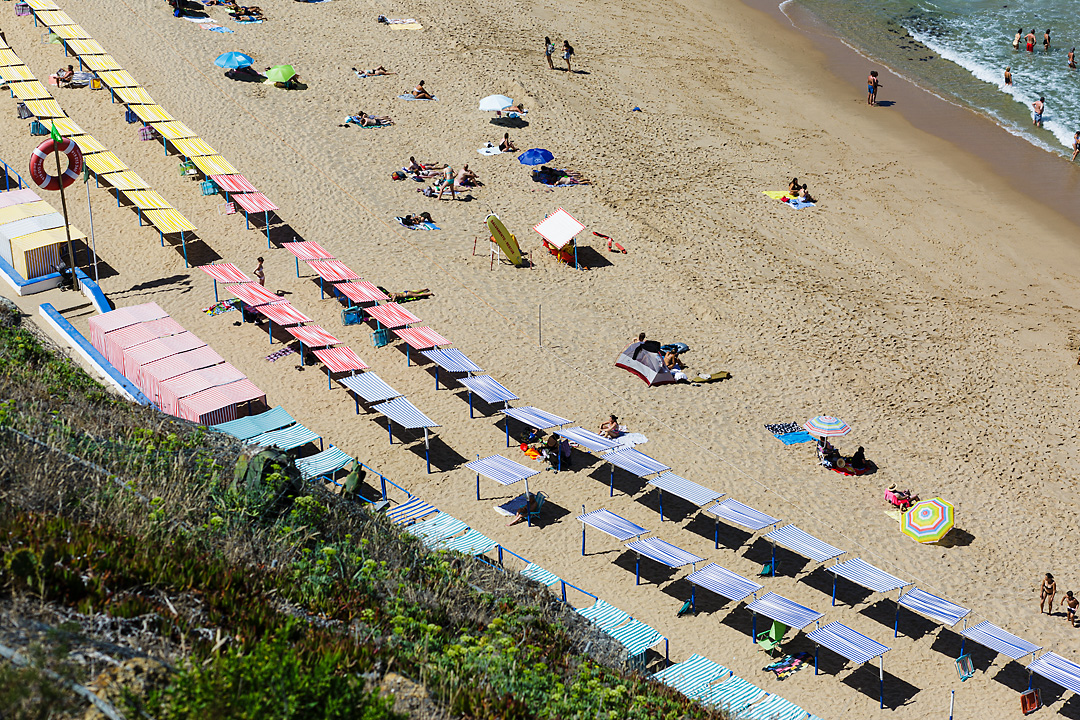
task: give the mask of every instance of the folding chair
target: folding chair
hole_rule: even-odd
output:
[[[758,634],[757,639],[758,644],[772,655],[774,654],[774,650],[779,649],[788,630],[788,626],[778,621],[774,620],[769,630]]]
[[[531,522],[538,518],[540,512],[546,500],[546,495],[542,492],[538,492],[535,497],[536,506],[534,510],[528,512],[528,521]]]
[[[228,215],[235,214],[236,211],[234,202],[227,202],[218,206],[218,215]]]
[[[33,136],[45,136],[50,135],[50,131],[42,123],[37,120],[35,120],[30,123],[30,134]]]
[[[192,161],[188,160],[189,161],[182,161],[178,168],[179,176],[193,176],[198,173],[198,169]]]
[[[154,139],[154,130],[149,126],[140,127],[138,133],[140,141],[150,141]]]
[[[1041,696],[1038,688],[1032,688],[1021,694],[1021,708],[1024,715],[1027,715],[1041,708]]]
[[[975,672],[972,659],[970,654],[965,654],[956,659],[956,666],[960,680],[965,681],[974,675]]]
[[[201,183],[201,191],[203,196],[211,196],[217,194],[218,189],[215,183],[211,180],[207,179]]]

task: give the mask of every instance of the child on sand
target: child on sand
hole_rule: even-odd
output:
[[[1059,605],[1067,605],[1067,620],[1073,627],[1077,627],[1077,607],[1080,606],[1080,600],[1074,597],[1074,594],[1072,590],[1066,592]]]
[[[871,71],[868,77],[868,96],[867,100],[868,104],[872,106],[876,105],[876,98],[878,89],[881,85],[878,78],[878,71]]]

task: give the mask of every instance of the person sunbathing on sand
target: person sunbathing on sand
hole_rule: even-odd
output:
[[[504,137],[498,146],[498,149],[503,152],[516,152],[519,150],[509,137],[508,133],[504,133]]]
[[[467,163],[466,163],[456,175],[454,182],[454,184],[461,188],[476,186],[480,184],[476,175],[475,172],[471,171]]]
[[[501,117],[504,112],[508,114],[515,113],[519,115],[526,114],[527,111],[523,108],[523,105],[519,103],[518,105],[513,105],[500,111],[496,111],[496,116]]]
[[[356,118],[360,121],[356,123],[363,126],[391,125],[393,122],[389,116],[375,116],[367,114],[362,111],[358,111]]]
[[[527,513],[531,513],[536,511],[537,507],[536,499],[534,494],[528,493],[526,504],[518,510],[514,518],[506,525],[512,526],[526,520]]]
[[[384,66],[379,66],[372,69],[362,71],[352,67],[353,72],[356,73],[368,76],[380,76],[395,75],[398,73],[387,71]]]
[[[390,297],[392,302],[399,303],[433,297],[433,293],[430,289],[408,290],[400,292],[391,292],[378,285],[378,289]],[[431,221],[429,213],[422,213],[421,217],[426,216],[429,223]]]
[[[421,80],[411,93],[415,99],[434,99],[434,97],[425,89],[423,80]]]

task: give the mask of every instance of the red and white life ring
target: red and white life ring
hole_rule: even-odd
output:
[[[61,184],[65,189],[78,179],[83,170],[84,162],[81,150],[75,141],[71,139],[63,139],[59,145],[59,151],[68,157],[68,168],[60,178],[48,174],[45,169],[45,161],[55,150],[55,142],[50,138],[42,143],[34,150],[30,160],[29,169],[30,176],[37,185],[43,189],[55,191],[61,189]]]

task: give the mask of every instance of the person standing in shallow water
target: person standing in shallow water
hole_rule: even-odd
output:
[[[1075,70],[1077,67],[1075,61],[1075,48],[1071,48],[1068,54],[1068,68]]]
[[[1044,52],[1049,52],[1051,47],[1050,29],[1047,29],[1044,35],[1043,42],[1044,48]]]
[[[1004,83],[1007,87],[1013,85],[1013,81],[1011,71],[1011,67],[1006,67],[1004,74]]]
[[[1019,51],[1020,42],[1023,36],[1022,28],[1018,28],[1012,44],[1014,48],[1014,50]]]
[[[1032,103],[1034,109],[1033,124],[1034,125],[1041,128],[1043,127],[1043,115],[1045,107],[1045,101],[1044,97],[1040,97],[1038,101]]]
[[[1036,39],[1035,31],[1033,28],[1032,31],[1026,35],[1025,39],[1026,43],[1026,50],[1029,52],[1033,52]]]
[[[868,77],[868,92],[867,103],[872,106],[876,105],[877,93],[878,89],[881,85],[878,78],[878,71],[871,71]]]

